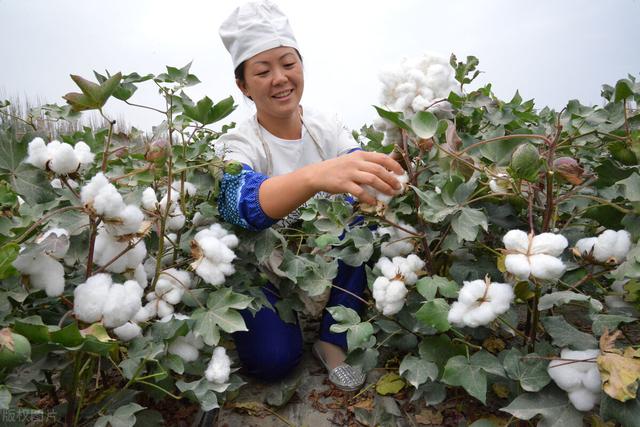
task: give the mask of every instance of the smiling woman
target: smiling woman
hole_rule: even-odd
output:
[[[404,172],[399,164],[385,154],[364,152],[337,118],[301,106],[304,89],[304,72],[297,42],[286,17],[275,4],[269,1],[248,3],[236,9],[220,27],[220,35],[233,60],[237,87],[255,103],[256,114],[219,139],[216,147],[220,156],[243,164],[243,171],[237,175],[224,174],[219,201],[219,209],[225,220],[251,230],[266,229],[287,216],[290,223],[296,216],[290,214],[319,192],[334,194],[349,193],[366,202],[375,203],[375,199],[364,189],[370,186],[383,193],[392,194],[400,185],[394,175]],[[297,365],[302,353],[302,337],[299,325],[286,323],[272,310],[263,307],[254,316],[247,311],[243,315],[248,331],[235,333],[234,338],[240,359],[249,373],[267,380],[279,379]],[[314,345],[314,352],[327,368],[330,381],[343,390],[357,390],[364,382],[365,374],[345,363],[346,335],[333,333],[329,329],[336,321],[325,311],[322,321],[319,341]],[[336,306],[341,305],[360,312],[364,308],[361,296],[366,286],[365,266],[351,267],[340,262],[327,305]],[[276,286],[270,284],[264,288],[265,295],[274,307],[279,297]]]

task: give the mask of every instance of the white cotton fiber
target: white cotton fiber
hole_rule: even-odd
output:
[[[28,156],[25,162],[30,164],[40,169],[45,169],[47,161],[49,161],[49,152],[45,143],[43,139],[39,137],[35,137],[28,145]]]
[[[132,340],[137,337],[142,335],[142,331],[141,327],[137,324],[133,322],[128,322],[123,325],[119,327],[113,329],[113,331],[119,339],[126,342]]]
[[[579,389],[575,390],[568,393],[569,398],[574,407],[580,411],[590,411],[600,400],[600,394],[593,393],[588,390],[584,388]]]
[[[214,286],[218,286],[224,283],[225,279],[224,273],[220,270],[218,266],[214,264],[206,258],[202,258],[198,263],[195,269],[196,274],[208,283]]]
[[[143,208],[149,211],[153,211],[156,210],[158,203],[157,198],[155,192],[152,187],[147,187],[142,194],[141,204]]]
[[[216,347],[213,352],[212,357],[205,372],[205,376],[208,381],[220,384],[226,383],[229,379],[231,363],[230,359],[227,355],[224,347]]]
[[[465,281],[462,288],[459,292],[458,301],[453,303],[448,314],[448,321],[456,326],[466,326],[474,328],[482,325],[486,325],[508,310],[515,296],[510,285],[502,283],[492,282],[488,284],[482,280],[476,280],[472,281]]]
[[[67,175],[77,171],[80,165],[80,163],[74,151],[72,146],[66,143],[62,143],[57,149],[50,153],[49,169],[50,169],[57,174],[62,175]]]
[[[126,205],[122,211],[117,215],[119,216],[109,218],[109,221],[105,221],[105,225],[113,236],[119,236],[137,233],[141,227],[144,219],[144,215],[138,207],[134,205]]]
[[[75,154],[78,160],[82,166],[86,166],[91,164],[94,162],[95,154],[91,152],[90,148],[84,141],[80,141],[75,144],[74,149]]]
[[[584,238],[577,241],[575,245],[576,250],[580,253],[581,256],[585,256],[592,255],[593,248],[597,241],[597,237],[591,237],[587,238]]]
[[[507,232],[503,237],[503,242],[506,249],[519,252],[525,254],[528,252],[529,242],[529,237],[527,233],[521,230],[514,229]]]
[[[108,298],[109,290],[112,284],[112,280],[110,275],[105,273],[100,273],[91,277],[85,282],[77,286],[74,292],[74,313],[76,318],[87,323],[91,323],[99,321],[102,317],[102,310],[104,305]]]
[[[541,279],[552,280],[560,278],[564,273],[566,267],[562,261],[554,256],[543,254],[529,256],[529,261],[531,269],[531,275]]]
[[[547,254],[555,257],[560,256],[568,245],[567,239],[562,235],[550,233],[543,233],[533,237],[531,244],[530,254],[534,255],[537,254]]]
[[[136,281],[127,281],[127,285],[119,284],[114,284],[110,287],[108,295],[103,307],[103,323],[106,328],[115,328],[123,325],[132,319],[136,313],[141,309],[141,290]]]

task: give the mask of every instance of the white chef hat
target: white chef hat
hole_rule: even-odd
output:
[[[244,4],[235,9],[221,25],[219,30],[219,34],[225,46],[232,58],[234,69],[238,67],[241,63],[257,54],[270,49],[283,46],[298,48],[296,40],[287,18],[277,5],[269,0],[261,0]]]

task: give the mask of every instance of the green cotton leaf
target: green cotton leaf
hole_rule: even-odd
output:
[[[633,97],[634,93],[633,88],[633,83],[628,79],[622,79],[618,80],[615,86],[614,97],[614,102],[618,102],[623,101],[628,98]]]
[[[197,336],[201,336],[206,344],[212,346],[218,344],[220,337],[219,328],[229,333],[247,330],[246,325],[239,311],[247,308],[253,299],[249,297],[233,292],[230,288],[222,288],[210,294],[207,303],[207,309],[198,309],[193,312],[192,317],[195,321],[194,332]]]
[[[634,426],[640,418],[640,400],[637,398],[623,403],[608,396],[605,393],[600,403],[600,416],[606,421],[612,420],[618,422],[622,426]]]
[[[604,308],[601,302],[589,296],[570,291],[560,291],[547,294],[541,297],[538,304],[538,310],[542,311],[571,302],[577,301],[578,302],[586,302],[596,311],[600,311]]]
[[[22,163],[14,172],[11,176],[11,183],[16,192],[30,205],[43,204],[55,200],[57,196],[52,187],[48,183],[48,178],[45,172]]]
[[[30,316],[25,318],[15,320],[13,328],[14,332],[24,336],[31,342],[35,344],[44,343],[48,342],[50,338],[49,329],[43,322],[40,316]]]
[[[402,361],[399,367],[399,374],[403,376],[413,387],[417,388],[429,379],[435,381],[438,376],[438,366],[434,363],[414,356],[409,354]]]
[[[593,314],[590,318],[593,320],[592,329],[593,333],[597,336],[602,336],[605,330],[612,331],[618,328],[619,323],[631,323],[637,320],[636,318],[624,315]]]
[[[488,229],[488,221],[484,212],[478,209],[463,207],[459,213],[452,219],[451,224],[453,231],[456,233],[459,244],[466,240],[470,242],[476,240],[480,227],[486,232]]]
[[[326,261],[322,256],[316,255],[314,259],[314,263],[299,283],[299,287],[311,296],[316,296],[322,294],[328,287],[332,286],[333,279],[337,276],[338,268],[338,264],[337,260]]]
[[[478,58],[474,56],[466,56],[466,62],[458,62],[456,57],[453,53],[450,57],[450,64],[455,71],[455,79],[463,85],[470,83],[480,74],[480,71],[476,69],[479,64]]]
[[[425,336],[419,344],[419,354],[422,359],[433,362],[437,365],[439,372],[443,372],[446,364],[452,357],[465,354],[465,349],[464,345],[458,343],[452,342],[450,338],[444,334],[431,336]]]
[[[397,393],[405,387],[405,383],[400,376],[394,373],[387,373],[379,379],[376,385],[376,392],[381,395],[388,395]]]
[[[416,283],[416,290],[428,301],[433,300],[437,292],[438,293],[445,298],[456,298],[458,294],[459,286],[456,282],[440,276],[430,276],[419,279]]]
[[[283,380],[278,382],[273,388],[272,386],[266,396],[266,403],[273,407],[281,407],[287,404],[293,396],[298,388],[301,384],[304,377],[308,375],[308,372],[303,372],[303,375],[296,375],[292,377],[288,377]]]
[[[100,84],[95,83],[76,75],[70,75],[73,80],[83,93],[68,93],[63,97],[75,112],[102,108],[108,99],[114,92],[117,88],[123,75],[119,72]]]
[[[539,415],[542,417],[536,426],[541,427],[583,427],[583,414],[574,408],[568,399],[567,393],[558,389],[557,387],[551,386],[540,392],[536,393],[524,393],[515,398],[507,407],[501,408],[501,411],[509,413],[521,420],[529,420]]]
[[[486,372],[478,367],[472,365],[468,359],[464,356],[456,356],[448,360],[444,370],[442,380],[446,384],[454,386],[461,386],[473,397],[479,400],[484,404],[486,401],[486,393],[487,383]]]
[[[417,136],[421,138],[426,139],[430,138],[434,136],[437,130],[438,126],[438,120],[436,116],[432,113],[425,111],[418,111],[414,116],[411,121],[411,126],[414,132]]]
[[[616,184],[624,187],[624,197],[633,202],[640,202],[640,174],[634,173],[627,178],[623,180],[618,181]]]
[[[420,213],[425,220],[431,223],[438,223],[444,220],[449,215],[456,212],[459,208],[448,206],[443,202],[442,196],[431,190],[423,191],[414,186],[410,186],[411,188],[418,196],[421,202],[420,207]]]
[[[562,316],[549,316],[541,319],[545,329],[550,336],[552,337],[554,345],[561,348],[568,347],[575,350],[585,350],[598,348],[598,344],[595,338],[591,335],[580,331],[567,322]]]
[[[544,388],[551,380],[546,369],[550,361],[536,358],[537,354],[535,353],[528,354],[524,357],[518,349],[513,348],[507,351],[503,362],[505,371],[510,378],[519,382],[521,387],[526,391],[531,392],[537,392]]]
[[[94,426],[97,427],[105,427],[109,426],[114,427],[133,427],[136,423],[136,418],[135,413],[146,408],[136,403],[130,403],[128,404],[117,408],[113,415],[99,417]]]
[[[376,110],[379,116],[389,121],[394,124],[400,128],[405,130],[409,132],[413,132],[412,131],[411,127],[403,120],[402,113],[388,111],[376,106],[373,106]]]
[[[76,323],[71,323],[62,329],[57,331],[50,332],[50,338],[52,342],[60,344],[66,348],[71,349],[80,346],[84,342],[84,338],[80,332]]]
[[[378,361],[379,353],[377,349],[373,348],[358,348],[353,351],[350,351],[345,362],[355,367],[360,367],[363,372],[367,372],[374,368],[378,365]]]
[[[445,299],[438,298],[424,303],[420,309],[416,312],[415,316],[418,321],[428,326],[435,328],[437,331],[442,332],[449,330],[451,326],[447,320],[448,314],[450,308]]]
[[[5,279],[14,275],[18,274],[17,270],[12,266],[13,261],[17,258],[20,248],[19,244],[13,243],[8,243],[0,248],[0,280]]]
[[[5,173],[12,173],[19,167],[21,163],[27,156],[28,144],[24,141],[19,141],[16,137],[13,128],[9,128],[4,130],[0,129],[0,172]]]
[[[347,331],[347,342],[348,350],[351,351],[357,348],[366,348],[375,343],[375,337],[373,337],[374,330],[372,324],[368,322],[364,322],[351,326]]]
[[[336,306],[334,307],[327,307],[326,309],[337,322],[342,325],[346,325],[350,326],[355,325],[360,323],[361,321],[360,317],[355,310],[342,306]]]

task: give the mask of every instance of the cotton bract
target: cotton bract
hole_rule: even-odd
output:
[[[123,284],[113,283],[111,276],[106,273],[100,273],[91,277],[85,282],[77,286],[74,292],[74,312],[77,319],[90,324],[101,320],[106,328],[117,328],[132,320],[141,307],[142,290],[136,281],[130,280]]]
[[[67,175],[93,163],[95,155],[90,150],[88,145],[81,140],[74,146],[54,140],[47,145],[42,138],[35,138],[28,144],[28,158],[24,161],[40,169],[48,169],[59,175]]]
[[[225,282],[225,277],[236,273],[232,263],[236,256],[232,249],[238,246],[239,241],[237,237],[225,229],[219,224],[212,224],[210,227],[199,231],[194,237],[192,241],[192,250],[195,260],[191,265],[197,275],[211,285],[218,286]]]
[[[521,230],[510,230],[503,238],[507,254],[505,260],[505,266],[508,272],[514,275],[519,279],[524,280],[531,276],[541,279],[554,280],[559,278],[563,275],[566,268],[563,262],[558,258],[567,246],[568,242],[564,236],[558,234],[546,233],[532,236]]]
[[[231,369],[231,360],[227,355],[224,347],[219,346],[214,349],[211,359],[205,372],[205,376],[208,381],[220,384],[226,383],[229,379]]]
[[[507,284],[494,282],[489,282],[485,280],[475,280],[473,281],[465,281],[463,286],[459,293],[458,300],[452,304],[451,308],[448,315],[448,321],[456,326],[462,327],[466,326],[474,328],[482,325],[486,325],[508,310],[514,298],[514,294],[511,286]]]
[[[615,230],[606,230],[597,237],[584,238],[577,241],[574,249],[577,255],[583,257],[593,257],[596,261],[603,262],[610,262],[616,264],[622,263],[625,259],[631,247],[631,235],[625,230],[613,231]]]
[[[595,361],[600,352],[598,349],[581,351],[574,351],[564,348],[561,352],[561,359],[570,359],[568,360],[554,360],[549,363],[548,372],[550,376],[560,388],[568,392],[569,398],[575,408],[581,411],[588,411],[592,409],[600,399],[601,389],[601,379],[597,364]],[[569,360],[590,360],[590,362],[572,362]]]

